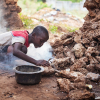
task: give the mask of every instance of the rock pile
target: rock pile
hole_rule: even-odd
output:
[[[55,10],[55,9],[48,8],[44,8],[36,12],[33,16],[33,18],[38,19],[36,20],[41,20],[42,22],[42,20],[46,22],[49,22],[50,25],[50,22],[53,23],[61,25],[62,24],[73,27],[77,28],[82,27],[83,23],[84,22],[80,19],[74,16],[69,13],[64,13],[60,11]]]
[[[59,85],[61,91],[66,92],[69,94],[68,98],[65,99],[68,100],[94,100],[95,96],[94,94],[89,92],[87,89],[87,87],[83,82],[75,83],[70,82],[68,79],[64,78],[63,79],[59,78],[61,79],[57,79],[57,81]]]
[[[60,68],[64,69],[68,68],[70,66],[75,62],[75,58],[72,47],[73,47],[74,43],[75,43],[74,40],[74,33],[69,33],[71,32],[63,34],[60,38],[54,39],[56,40],[51,42],[51,46],[53,47],[53,53],[55,58],[53,64],[54,62],[54,64],[57,70],[58,69],[62,69]]]
[[[66,33],[64,34],[59,38],[54,41],[51,42],[51,44],[53,48],[54,56],[55,58],[53,64],[56,68],[56,69],[60,69],[60,72],[56,73],[56,75],[61,77],[63,77],[57,80],[57,81],[61,91],[66,92],[69,94],[69,100],[94,100],[95,97],[93,93],[89,92],[90,91],[85,88],[88,79],[94,81],[98,81],[100,72],[100,33],[100,17],[100,0],[86,0],[85,4],[83,5],[88,9],[89,13],[88,13],[85,18],[85,22],[81,28],[77,31],[73,33]],[[70,70],[69,72],[64,69],[70,68]],[[76,93],[78,94],[79,92],[79,95],[76,95]],[[80,84],[81,85],[76,85],[76,84]],[[94,74],[97,73],[99,74]],[[79,83],[82,82],[81,84]],[[77,87],[78,86],[80,87]]]
[[[17,5],[17,1],[19,0],[0,0],[0,10],[2,10],[2,15],[0,16],[5,17],[3,18],[7,21],[7,25],[4,27],[11,28],[19,28],[23,26],[23,24],[21,20],[18,15],[18,13],[22,12],[21,11],[21,8]]]

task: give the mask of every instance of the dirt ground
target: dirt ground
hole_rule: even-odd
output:
[[[95,92],[96,97],[100,97],[100,79],[99,82],[95,83],[96,82],[91,82],[91,83],[93,86],[92,92]]]
[[[62,100],[66,97],[66,93],[60,92],[57,86],[56,77],[54,76],[46,77],[42,77],[41,82],[39,84],[33,85],[25,85],[17,84],[15,78],[16,77],[9,77],[9,76],[14,74],[7,73],[5,74],[0,75],[0,100]]]
[[[8,73],[10,72],[6,73],[0,72],[0,100],[67,100],[67,94],[63,92],[60,91],[57,85],[56,79],[58,78],[53,75],[53,76],[46,77],[42,77],[41,82],[39,84],[33,85],[22,85],[17,83],[15,79],[14,72],[12,73]],[[100,81],[96,83],[95,82],[91,82],[92,86],[93,84],[93,88],[92,92],[95,92],[97,98],[97,96],[100,96],[100,95]]]

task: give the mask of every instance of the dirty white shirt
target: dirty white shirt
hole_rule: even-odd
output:
[[[8,31],[10,32],[1,33],[0,36],[0,48],[2,46],[11,45],[17,42],[19,42],[23,44],[25,43],[25,39],[23,37],[19,36],[15,37],[17,36],[13,36],[12,31]]]

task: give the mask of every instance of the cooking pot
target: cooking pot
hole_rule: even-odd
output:
[[[44,68],[42,67],[36,66],[26,65],[23,65],[15,67],[15,78],[17,82],[17,83],[24,84],[36,84],[40,82],[41,80],[41,74],[44,70]]]

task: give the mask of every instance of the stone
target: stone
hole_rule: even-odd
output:
[[[100,64],[100,56],[96,56],[96,58],[99,62]]]
[[[70,90],[82,89],[86,89],[87,87],[85,83],[84,82],[72,83],[71,81],[70,86]]]
[[[16,6],[14,5],[8,5],[9,8],[11,12],[17,11],[16,10]]]
[[[100,64],[96,64],[95,67],[96,70],[100,71]]]
[[[59,59],[60,58],[64,58],[65,57],[63,53],[58,52],[57,54],[56,52],[55,58]]]
[[[100,97],[96,97],[95,100],[100,100]]]
[[[54,65],[56,69],[63,69],[67,68],[70,63],[70,58],[68,57],[64,58],[55,59],[57,58],[55,58],[52,64]]]
[[[73,36],[73,33],[68,32],[70,33],[65,33],[60,37],[62,41],[63,40],[64,40]]]
[[[0,3],[0,9],[3,13],[2,14],[2,18],[3,16],[6,22],[6,25],[3,27],[9,28],[11,30],[15,28],[18,29],[23,27],[23,24],[21,20],[18,15],[19,12],[21,12],[21,8],[17,5],[17,1],[19,0],[1,0]]]
[[[85,83],[85,77],[86,79],[85,75],[81,74],[83,73],[71,71],[71,72],[65,70],[61,70],[59,73],[61,77],[69,79],[71,82],[75,82],[76,83],[81,82]]]
[[[74,63],[75,62],[75,58],[74,54],[70,51],[66,52],[63,53],[67,56],[65,57],[70,57],[71,58],[71,62]]]
[[[84,89],[85,90],[81,90],[77,89],[79,90],[73,90],[69,92],[69,100],[95,100],[95,94],[88,91]]]
[[[95,70],[95,64],[88,64],[90,65],[86,65],[86,69],[90,72],[94,72]]]
[[[68,79],[64,78],[63,79],[59,78],[61,79],[57,79],[57,82],[61,91],[69,93],[70,89],[69,84],[70,86],[70,81]]]
[[[47,75],[51,75],[55,73],[55,70],[50,66],[48,67],[44,67],[44,71],[43,71],[42,75],[49,76]]]
[[[17,13],[20,13],[22,10],[18,5],[16,8]]]
[[[94,81],[98,81],[99,78],[99,74],[96,74],[91,72],[87,74],[86,78],[91,80]]]
[[[21,28],[23,26],[23,24],[20,18],[19,17],[17,12],[12,12],[11,15],[7,19],[8,24],[7,27],[13,26],[14,29],[15,27],[18,28],[19,27]],[[12,19],[14,19],[12,20]],[[15,20],[13,21],[13,20]]]
[[[92,56],[94,57],[99,55],[99,50],[98,52],[97,48],[93,47],[88,47],[85,53],[85,54],[87,57]]]
[[[12,4],[13,5],[14,4],[14,0],[6,0],[6,4]]]
[[[81,30],[76,30],[75,32],[74,41],[77,43],[81,43],[81,40],[82,34]]]
[[[59,46],[59,47],[53,49],[54,54],[55,53],[59,53],[57,52],[62,53],[64,49],[63,46]]]
[[[18,2],[18,0],[14,0],[14,2]]]
[[[62,45],[62,41],[58,38],[53,41],[50,42],[52,43],[50,43],[53,48],[56,48]]]
[[[73,64],[75,61],[75,57],[71,50],[66,46],[65,46],[63,51],[65,56],[68,57],[70,57]]]
[[[85,50],[84,45],[83,47],[81,43],[77,43],[79,44],[76,44],[73,48],[75,55],[77,58],[81,58],[85,52]]]
[[[95,60],[95,57],[89,56],[88,59],[89,57],[90,64],[98,64],[99,63],[96,58]]]
[[[82,73],[82,74],[87,75],[88,71],[87,69],[83,68],[79,68],[76,70]]]
[[[81,40],[81,43],[84,44],[89,44],[91,42],[86,38],[85,38]]]
[[[72,43],[73,42],[73,38],[69,38],[65,40],[64,39],[63,45],[66,46]]]
[[[76,37],[75,35],[74,40],[76,43],[81,43],[81,35],[77,36]]]
[[[100,0],[94,0],[98,3],[100,3]]]
[[[86,89],[87,87],[85,83],[81,82],[77,83],[73,83],[69,81],[69,79],[64,78],[60,78],[56,80],[58,81],[57,82],[60,89],[60,91],[69,93],[71,90],[82,89]]]
[[[85,68],[86,66],[87,61],[88,63],[88,58],[87,57],[83,57],[79,59],[70,67],[71,72],[72,71],[76,71],[80,68]]]
[[[90,46],[93,47],[94,47],[98,44],[97,43],[96,41],[92,41],[91,43],[90,41]]]
[[[89,4],[88,2],[88,7],[91,9],[93,9],[97,6],[95,4],[90,2]]]

